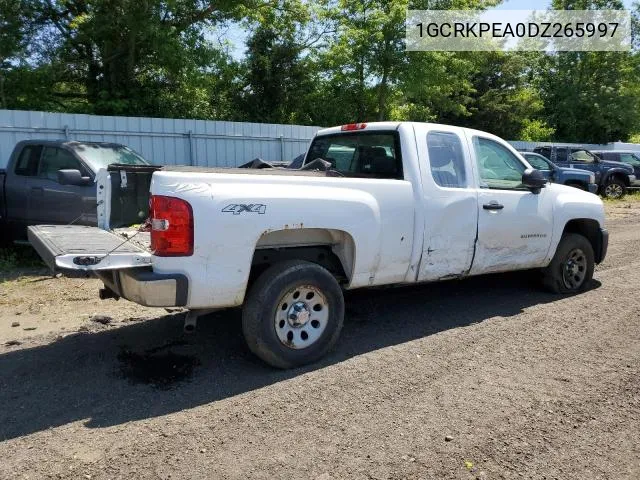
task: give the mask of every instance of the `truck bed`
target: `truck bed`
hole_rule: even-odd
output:
[[[282,168],[265,168],[261,169],[241,168],[200,167],[186,166],[163,166],[162,171],[182,172],[211,173],[233,174],[252,175],[267,175],[290,176],[324,177],[335,175],[330,172],[307,170],[298,170]]]

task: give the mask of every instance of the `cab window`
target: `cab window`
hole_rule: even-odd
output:
[[[14,171],[16,175],[25,176],[36,176],[38,171],[38,166],[42,150],[42,146],[33,145],[29,145],[24,147],[20,155]]]
[[[571,159],[576,162],[585,163],[594,163],[595,159],[594,155],[589,152],[585,150],[574,150],[571,154]]]
[[[473,141],[476,158],[481,181],[481,188],[514,190],[512,189],[524,189],[522,182],[522,175],[525,170],[525,166],[509,149],[495,141],[487,138],[479,137],[474,137]]]
[[[629,153],[621,153],[620,156],[620,161],[626,163],[635,167],[640,167],[640,160],[635,154]]]
[[[558,162],[566,162],[568,161],[567,154],[567,150],[566,148],[558,147],[560,148],[556,148],[556,153],[555,160]]]
[[[47,179],[57,181],[57,175],[59,170],[64,169],[73,169],[80,170],[83,175],[85,175],[85,169],[83,169],[79,161],[69,152],[63,149],[55,147],[45,147],[43,152],[38,171],[38,177]]]
[[[391,179],[403,178],[397,133],[378,132],[362,133],[341,134],[316,137],[312,143],[305,164],[319,158],[331,163],[333,169],[346,176],[357,177],[365,177]]]
[[[458,136],[453,133],[432,131],[427,134],[427,143],[429,160],[432,176],[436,184],[442,187],[458,188],[462,188],[466,187],[466,177],[463,152],[461,142]]]

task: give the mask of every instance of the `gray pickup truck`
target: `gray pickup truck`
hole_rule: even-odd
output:
[[[65,224],[96,225],[96,185],[94,181],[97,171],[111,164],[140,165],[149,165],[142,157],[124,145],[112,143],[28,140],[17,143],[4,170],[0,170],[0,242],[6,244],[13,241],[26,240],[26,227],[30,225],[45,224]]]

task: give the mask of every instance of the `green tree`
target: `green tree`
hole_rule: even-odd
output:
[[[578,142],[605,143],[610,141],[625,140],[637,129],[640,103],[639,74],[637,55],[629,52],[591,52],[561,52],[545,56],[538,73],[541,95],[544,102],[544,109],[549,125],[555,129],[554,137],[559,140]],[[594,9],[620,9],[625,6],[618,0],[554,0],[553,8]]]
[[[32,2],[29,0],[0,0],[0,108],[8,108],[9,104],[7,99],[6,88],[7,77],[21,62],[28,52],[28,42],[36,26],[34,22],[29,21],[32,14]]]
[[[253,34],[247,40],[246,58],[242,64],[242,89],[238,103],[243,119],[260,122],[308,124],[319,118],[313,114],[311,106],[313,94],[317,85],[317,66],[310,56],[310,50],[323,47],[321,41],[328,27],[319,21],[320,5],[294,0],[280,0],[275,8],[265,11],[248,22]]]
[[[52,93],[66,102],[82,103],[94,113],[111,114],[206,116],[216,111],[215,104],[209,97],[210,91],[216,91],[220,79],[229,87],[225,72],[235,68],[230,58],[213,46],[206,34],[208,29],[227,19],[244,18],[254,9],[268,3],[257,0],[233,1],[171,0],[33,0],[33,15],[26,23],[40,24],[40,63],[37,67],[49,65],[56,77],[50,78],[48,84]]]

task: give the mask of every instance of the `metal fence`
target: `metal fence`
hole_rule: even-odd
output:
[[[258,157],[268,161],[287,161],[306,151],[309,142],[319,127],[214,121],[126,117],[118,117],[24,111],[0,110],[0,168],[4,168],[16,143],[26,139],[63,139],[87,141],[101,141],[125,144],[153,163],[161,165],[237,166]]]
[[[268,161],[289,161],[306,151],[309,141],[320,127],[288,125],[155,118],[98,116],[79,114],[68,114],[27,111],[0,110],[0,168],[4,168],[17,141],[28,139],[63,139],[87,141],[104,141],[124,144],[136,150],[153,163],[161,165],[237,166],[259,157]],[[622,149],[640,151],[640,145],[616,142],[605,145],[585,144],[568,144],[596,150]],[[533,142],[511,141],[512,146],[520,150],[532,150],[537,146],[552,145],[548,142]]]

